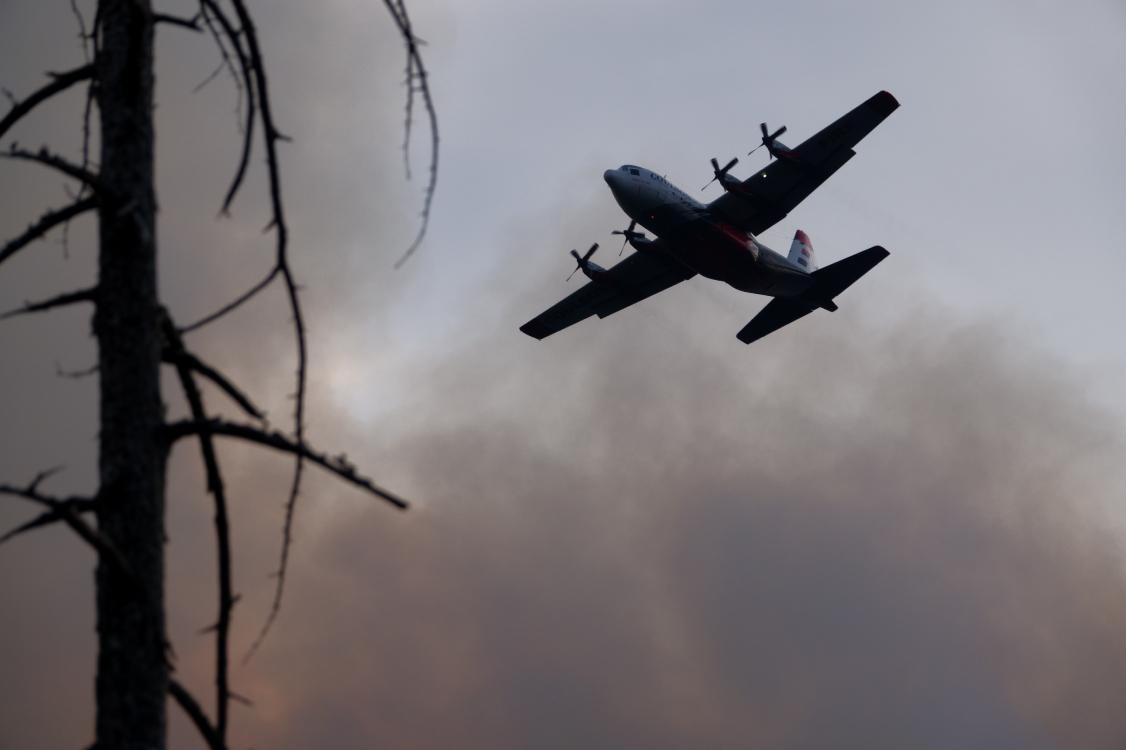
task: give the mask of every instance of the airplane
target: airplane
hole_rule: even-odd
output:
[[[728,173],[739,161],[736,157],[721,168],[717,159],[711,159],[713,181],[719,182],[725,194],[705,205],[699,202],[654,171],[630,164],[605,171],[604,178],[617,202],[630,219],[628,229],[612,231],[637,251],[608,270],[590,261],[598,246],[597,242],[583,255],[571,250],[577,266],[590,282],[520,327],[523,333],[540,340],[596,314],[601,319],[699,274],[741,290],[774,298],[736,335],[746,345],[819,309],[836,311],[835,298],[890,254],[878,245],[819,268],[809,236],[798,229],[786,255],[772,250],[756,237],[778,222],[854,155],[853,147],[900,106],[893,95],[882,90],[794,148],[787,147],[777,139],[787,130],[784,126],[771,133],[765,123],[761,123],[762,144],[768,151],[770,164],[743,181]],[[652,239],[634,229],[638,224],[655,235]]]

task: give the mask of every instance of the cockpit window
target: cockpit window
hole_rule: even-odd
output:
[[[636,168],[629,167],[631,168],[628,168],[629,173],[634,176],[639,176],[639,170]]]

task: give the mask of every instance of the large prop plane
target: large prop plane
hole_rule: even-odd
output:
[[[702,204],[651,170],[628,164],[603,174],[618,204],[631,219],[627,229],[614,231],[637,252],[607,270],[590,261],[599,245],[595,244],[581,256],[575,249],[570,252],[589,283],[519,328],[539,340],[594,315],[603,318],[696,275],[724,282],[739,290],[774,297],[736,336],[745,343],[750,343],[818,309],[837,310],[835,298],[889,254],[877,245],[819,269],[809,237],[798,229],[786,256],[772,250],[755,237],[778,222],[854,155],[853,147],[900,105],[891,94],[883,90],[797,146],[790,149],[777,139],[787,131],[784,125],[771,133],[765,122],[761,125],[762,143],[769,155],[770,164],[742,182],[728,172],[739,162],[734,158],[721,168],[717,159],[711,159],[713,179],[721,184],[725,194],[708,204]],[[655,235],[653,239],[634,229],[638,224]]]

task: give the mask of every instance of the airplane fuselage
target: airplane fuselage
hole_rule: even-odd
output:
[[[710,159],[714,179],[726,192],[705,206],[652,170],[629,164],[605,171],[604,177],[619,205],[632,220],[627,228],[615,231],[638,251],[608,269],[597,265],[590,259],[599,246],[595,242],[584,254],[571,250],[575,263],[571,276],[580,271],[591,280],[520,327],[522,333],[541,340],[592,316],[604,318],[698,275],[723,282],[739,290],[768,296],[772,299],[735,335],[740,342],[751,343],[818,310],[836,311],[838,296],[890,255],[878,244],[821,266],[808,234],[797,228],[786,254],[773,251],[755,237],[777,223],[855,155],[854,147],[900,105],[888,91],[880,91],[791,149],[776,139],[787,131],[783,126],[771,132],[765,123],[760,124],[762,142],[772,158],[769,164],[742,181],[729,173],[739,160],[735,157],[722,166],[717,158]],[[634,230],[638,223],[651,234]]]
[[[665,252],[683,265],[705,277],[724,282],[741,291],[785,297],[800,295],[812,286],[812,279],[805,270],[763,244],[752,234],[738,230],[714,217],[705,206],[653,171],[633,165],[624,165],[620,168],[606,171],[603,176],[618,203],[627,215],[659,238],[659,243],[631,240],[631,244],[639,251]]]

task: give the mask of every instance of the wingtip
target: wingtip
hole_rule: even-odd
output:
[[[540,331],[534,324],[535,321],[530,321],[519,327],[519,330],[523,333],[537,340],[541,340],[546,336],[541,329]]]
[[[869,100],[871,105],[877,109],[886,116],[899,107],[900,105],[896,97],[886,90],[881,90]]]

